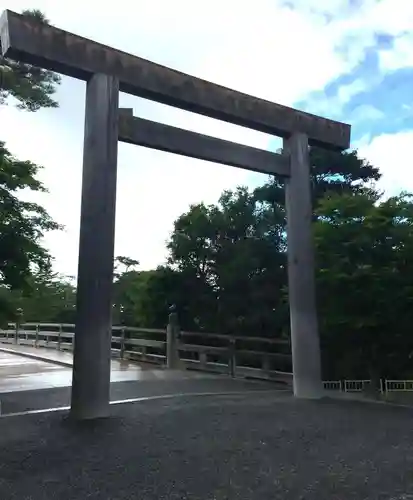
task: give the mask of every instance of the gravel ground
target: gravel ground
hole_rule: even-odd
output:
[[[85,499],[114,500],[134,499],[145,500],[267,500],[349,500],[406,500],[413,494],[413,443],[412,410],[359,402],[324,400],[316,402],[296,400],[286,395],[257,393],[235,396],[189,397],[113,406],[112,418],[94,422],[76,424],[60,413],[0,418],[0,500],[81,500]]]
[[[220,393],[224,392],[260,390],[270,390],[284,388],[284,386],[269,382],[251,381],[216,376],[196,379],[150,380],[115,382],[111,384],[111,401],[126,399],[180,393],[209,392]],[[62,407],[70,405],[70,387],[60,387],[56,388],[14,392],[0,394],[1,408],[2,414],[16,413],[24,411]]]

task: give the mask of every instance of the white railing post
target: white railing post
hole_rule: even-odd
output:
[[[325,390],[336,391],[342,392],[342,381],[340,380],[326,380],[328,381],[323,381],[323,385]]]

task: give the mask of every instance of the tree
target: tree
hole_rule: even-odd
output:
[[[358,157],[357,150],[340,152],[330,151],[316,147],[310,147],[309,152],[311,171],[312,200],[315,211],[318,204],[327,193],[345,194],[350,193],[367,193],[375,192],[375,182],[379,180],[381,176],[378,169],[365,160]],[[285,210],[284,182],[276,177],[272,177],[267,183],[255,190],[255,195],[257,199],[269,205],[277,212],[277,216]]]
[[[24,321],[39,322],[62,323],[74,323],[76,310],[76,289],[67,277],[62,276],[49,270],[39,270],[31,275],[29,279],[29,293],[25,293],[20,290],[11,291],[11,301],[15,309],[20,308],[23,312]]]
[[[400,378],[413,375],[410,367],[413,350],[413,338],[410,333],[413,316],[413,239],[413,196],[404,194],[378,203],[375,196],[360,193],[339,195],[335,194],[326,197],[321,201],[317,210],[318,220],[315,226],[315,238],[317,249],[318,276],[317,274],[319,312],[326,377],[345,378]]]
[[[176,304],[178,308],[181,324],[188,329],[194,326],[186,320],[193,317],[189,313],[185,299],[188,295],[185,288],[185,274],[166,267],[161,266],[154,270],[146,271],[129,271],[119,274],[114,284],[114,323],[152,328],[164,328],[168,320],[169,308],[172,304]]]
[[[57,107],[58,103],[53,97],[56,91],[56,87],[60,84],[61,78],[58,74],[32,65],[23,63],[0,56],[0,104],[6,104],[10,96],[14,98],[18,101],[18,108],[30,111],[36,111],[43,107]],[[31,22],[49,24],[48,20],[43,13],[38,10],[26,10],[21,13],[29,18]]]
[[[22,288],[26,293],[30,286],[30,278],[34,270],[50,271],[51,257],[47,250],[39,243],[46,231],[60,228],[40,205],[21,200],[19,196],[22,190],[27,189],[34,191],[47,191],[35,177],[41,167],[30,162],[17,160],[6,148],[4,142],[0,142],[0,315],[11,319],[11,311],[14,306],[10,300],[9,288],[15,289]],[[10,97],[17,99],[19,108],[34,112],[42,107],[57,107],[57,103],[52,97],[61,78],[52,72],[0,56],[0,104],[6,104]],[[27,10],[22,13],[33,22],[48,23],[46,18],[39,10]]]
[[[280,250],[281,238],[281,231],[272,214],[245,188],[240,187],[235,191],[224,191],[217,206],[194,205],[175,222],[174,231],[168,246],[170,253],[170,264],[191,278],[192,290],[190,296],[192,301],[191,310],[196,318],[200,328],[211,329],[225,333],[239,333],[246,332],[257,335],[269,332],[276,335],[281,333],[280,289],[285,271],[285,257]]]
[[[22,200],[19,196],[22,190],[27,189],[38,192],[47,192],[43,184],[35,178],[41,167],[29,161],[22,161],[15,159],[5,147],[4,143],[0,142],[0,283],[15,288],[25,288],[28,284],[27,278],[31,275],[34,268],[41,270],[49,270],[51,265],[51,257],[48,251],[39,243],[47,231],[56,230],[61,228],[40,205]]]
[[[115,269],[116,271],[120,264],[122,266],[126,269],[123,271],[127,273],[130,269],[138,266],[139,265],[139,261],[128,257],[123,256],[119,256],[115,258]]]
[[[254,335],[289,336],[288,294],[286,264],[287,237],[285,223],[284,187],[279,180],[275,179],[250,193],[243,188],[223,194],[217,205],[206,206],[202,204],[193,206],[177,220],[168,247],[170,251],[169,265],[181,272],[185,271],[192,276],[191,310],[199,320],[200,328],[213,329],[221,332]],[[373,208],[380,197],[374,183],[381,177],[378,170],[366,161],[359,158],[356,151],[333,153],[316,148],[310,148],[311,180],[313,188],[314,220],[325,222],[325,216],[317,208],[334,195],[341,199],[357,196],[368,201]],[[335,318],[334,304],[340,301],[341,292],[335,293],[333,288],[327,288],[323,291],[328,294],[329,302],[321,292],[321,317],[324,313],[330,318]],[[335,335],[333,343],[338,353],[341,339]],[[331,331],[325,326],[322,318],[322,331],[337,332],[337,324]],[[333,233],[324,239],[327,246],[332,241]],[[330,249],[329,254],[334,261],[334,249]],[[337,280],[331,275],[332,283],[338,286]],[[358,227],[358,234],[362,234],[362,228]]]

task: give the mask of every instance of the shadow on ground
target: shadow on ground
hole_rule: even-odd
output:
[[[358,402],[326,400],[316,402],[295,400],[284,394],[256,392],[237,396],[218,396],[186,397],[112,406],[112,418],[93,423],[74,424],[63,413],[8,417],[0,419],[0,498],[25,500],[124,499],[161,500],[203,499],[208,500],[284,500],[363,499],[386,500],[407,498],[413,491],[413,444],[412,411],[408,409]]]

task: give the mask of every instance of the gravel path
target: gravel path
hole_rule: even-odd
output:
[[[272,395],[258,392],[236,396],[188,397],[113,406],[113,418],[76,425],[60,413],[0,418],[0,498],[6,500],[81,500],[85,499],[114,500],[134,499],[145,500],[301,500],[389,500],[413,498],[407,495],[413,494],[413,443],[412,410],[358,402],[326,400],[315,402],[299,401],[280,393]]]

